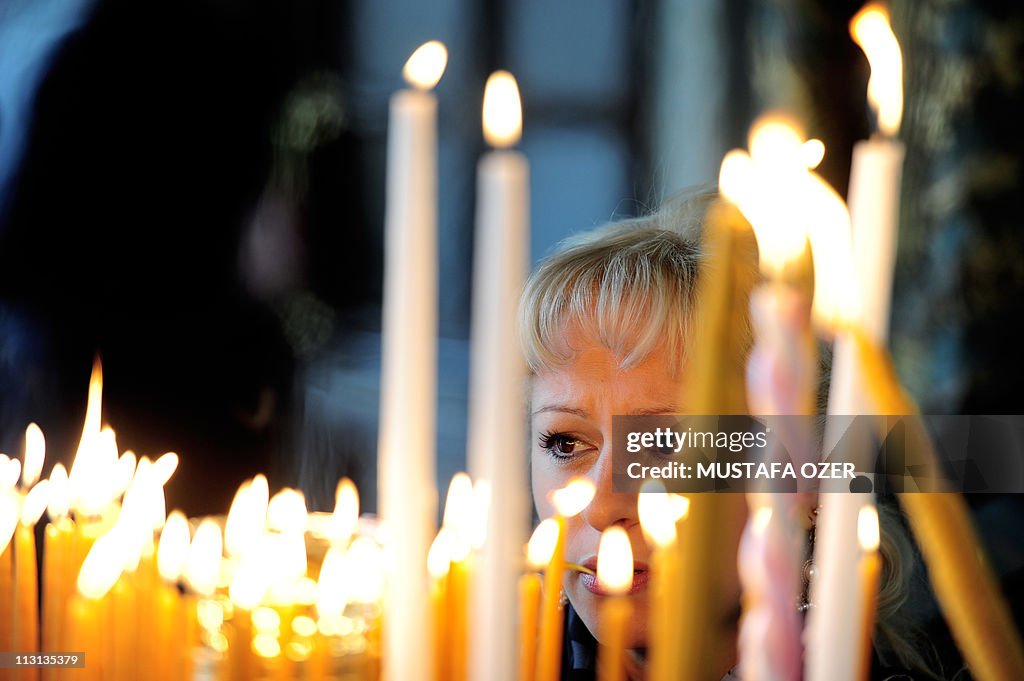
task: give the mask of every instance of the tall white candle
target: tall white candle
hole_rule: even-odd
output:
[[[901,52],[883,7],[869,3],[851,21],[851,35],[866,53],[872,69],[867,96],[876,111],[880,135],[855,145],[849,194],[855,279],[861,302],[857,325],[869,341],[882,345],[887,343],[898,214],[899,192],[904,149],[893,137],[898,131],[903,105]],[[874,493],[854,494],[839,492],[824,496],[816,533],[816,576],[811,592],[812,609],[808,628],[807,681],[854,681],[865,678],[868,672],[863,666],[864,636],[870,636],[870,613],[863,607],[863,595],[848,586],[857,583],[860,548],[857,536],[860,509],[874,504]],[[833,415],[855,415],[870,411],[856,360],[855,339],[846,331],[836,338],[828,414]],[[847,425],[833,416],[825,436],[826,451],[830,451]]]
[[[437,243],[437,102],[431,91],[446,67],[447,54],[443,44],[433,41],[420,46],[407,61],[403,75],[412,88],[396,92],[391,99],[388,131],[380,420],[378,458],[379,512],[391,532],[383,636],[383,678],[389,681],[412,681],[431,668],[430,626],[426,559],[434,528],[437,507],[435,434],[436,430]]]
[[[489,493],[485,540],[473,578],[473,626],[470,631],[471,678],[480,680],[511,681],[517,677],[517,627],[514,617],[497,617],[493,614],[517,612],[517,578],[529,525],[526,460],[527,443],[523,394],[526,372],[516,340],[515,330],[518,302],[528,267],[529,222],[528,165],[524,155],[510,148],[518,142],[521,132],[521,107],[516,81],[511,74],[499,70],[488,79],[483,104],[484,137],[493,150],[483,155],[478,166],[467,456],[470,473]]]

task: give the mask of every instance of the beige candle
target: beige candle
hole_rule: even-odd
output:
[[[408,60],[404,73],[411,88],[399,91],[391,98],[388,131],[380,419],[378,455],[379,514],[393,535],[387,572],[390,581],[385,624],[383,672],[385,681],[404,681],[420,676],[424,664],[430,667],[428,593],[426,557],[433,533],[432,520],[436,514],[435,447],[437,300],[437,101],[431,91],[442,75],[448,58],[444,46],[434,41],[421,46]]]
[[[514,681],[516,661],[515,624],[513,618],[493,617],[492,612],[513,612],[516,602],[517,563],[528,530],[529,508],[526,458],[515,454],[527,450],[525,416],[520,397],[526,376],[525,364],[517,345],[515,328],[518,300],[529,265],[529,168],[525,156],[514,149],[521,135],[521,107],[517,85],[511,74],[499,70],[488,78],[483,107],[484,138],[492,149],[482,156],[478,166],[471,338],[468,443],[484,441],[499,429],[508,434],[493,446],[467,448],[467,460],[471,477],[489,490],[488,507],[479,511],[485,515],[486,538],[474,561],[471,610],[474,625],[470,631],[471,677],[493,681]]]

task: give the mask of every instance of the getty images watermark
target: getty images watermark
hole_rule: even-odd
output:
[[[636,492],[646,480],[659,479],[669,492],[947,492],[1024,493],[1024,416],[684,416],[615,416],[613,420],[613,486],[616,491]]]

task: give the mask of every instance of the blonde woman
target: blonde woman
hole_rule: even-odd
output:
[[[612,492],[611,428],[613,415],[685,413],[684,366],[702,261],[700,238],[703,215],[715,195],[701,194],[674,201],[656,215],[612,224],[571,238],[531,273],[520,306],[520,338],[531,373],[530,404],[532,489],[540,518],[552,514],[548,494],[579,475],[593,480],[598,492],[586,511],[569,521],[566,546],[567,560],[593,569],[600,535],[608,526],[619,525],[628,533],[634,556],[634,582],[629,594],[635,618],[628,641],[627,678],[642,679],[648,608],[647,571],[648,550],[639,525],[636,495]],[[883,513],[884,580],[880,600],[873,678],[899,678],[892,669],[921,669],[910,678],[935,678],[909,642],[908,628],[899,619],[899,609],[905,599],[913,554],[900,523],[892,513]],[[591,575],[568,571],[563,586],[568,601],[562,679],[593,679],[600,604],[605,596]],[[739,611],[739,590],[735,564],[721,565],[728,593],[720,607],[721,617],[706,626],[722,628],[725,636],[735,636]],[[731,648],[711,662],[723,678],[735,678],[735,651]],[[721,527],[721,531],[738,538],[741,527]]]

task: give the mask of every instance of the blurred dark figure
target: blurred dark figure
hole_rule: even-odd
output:
[[[267,227],[267,220],[295,229],[301,209],[274,178],[273,132],[287,92],[318,59],[313,44],[337,46],[330,36],[305,34],[300,23],[311,23],[313,3],[256,1],[244,3],[108,0],[95,2],[83,26],[68,36],[36,90],[30,124],[0,119],[0,126],[21,125],[15,134],[27,136],[20,168],[8,186],[0,231],[0,450],[18,454],[25,425],[35,419],[48,437],[48,463],[71,460],[80,431],[90,366],[95,353],[102,356],[105,376],[104,418],[117,430],[120,448],[154,456],[170,450],[181,454],[180,468],[168,487],[168,505],[195,514],[226,512],[237,483],[261,470],[274,476],[287,449],[295,357],[271,295],[298,281],[303,249],[292,239],[292,259],[276,270],[252,255],[253,240],[272,249],[289,240]],[[271,281],[266,287],[253,282],[262,274]],[[4,72],[4,82],[27,74]]]

